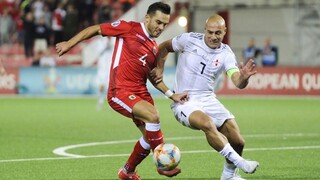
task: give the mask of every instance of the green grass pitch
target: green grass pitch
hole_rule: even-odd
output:
[[[123,117],[106,106],[103,111],[96,111],[96,98],[50,98],[30,97],[26,98],[0,97],[0,179],[95,179],[117,179],[117,171],[125,162],[140,134],[130,119]],[[320,179],[320,98],[265,97],[225,97],[219,98],[223,103],[235,116],[246,141],[244,157],[248,159],[253,159],[260,162],[260,167],[255,174],[249,175],[240,172],[244,178],[255,180],[303,180]],[[170,100],[163,98],[156,98],[155,102],[161,117],[161,125],[166,141],[176,144],[182,152],[182,158],[179,166],[183,172],[173,179],[219,179],[221,173],[224,160],[221,156],[209,147],[201,131],[192,130],[184,127],[175,120],[169,108]],[[138,172],[142,179],[167,179],[157,174],[150,156],[138,166]],[[53,150],[64,147],[68,148],[64,152],[77,157],[68,157],[54,154]]]

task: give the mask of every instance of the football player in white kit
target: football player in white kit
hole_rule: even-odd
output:
[[[238,173],[237,167],[246,173],[254,173],[259,165],[259,162],[246,160],[241,157],[245,141],[241,135],[233,114],[226,109],[216,98],[214,91],[214,83],[219,74],[226,72],[236,86],[241,89],[245,88],[251,75],[256,73],[255,65],[252,59],[248,61],[245,65],[241,64],[238,68],[235,55],[227,44],[221,43],[226,33],[226,28],[224,19],[218,15],[213,15],[207,19],[204,34],[200,33],[185,33],[164,42],[159,46],[158,63],[157,67],[151,72],[151,76],[156,83],[162,84],[162,75],[166,57],[169,52],[180,52],[178,60],[174,86],[174,92],[170,91],[168,88],[164,89],[165,95],[169,97],[174,93],[188,92],[189,100],[183,104],[173,103],[171,108],[177,120],[183,125],[193,129],[203,130],[209,145],[226,158],[226,160],[220,180],[243,180]]]
[[[97,110],[101,110],[104,104],[106,95],[106,90],[108,89],[109,79],[109,75],[113,51],[113,39],[111,38],[104,38],[100,41],[102,41],[102,46],[105,46],[103,50],[98,58],[97,67],[97,80],[99,91],[98,90],[98,95]]]

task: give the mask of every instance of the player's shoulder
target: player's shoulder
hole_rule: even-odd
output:
[[[182,42],[186,43],[191,42],[195,43],[199,41],[202,41],[203,37],[203,34],[199,33],[191,32],[185,32],[187,33],[183,33],[176,37],[174,38],[177,40],[181,42]]]
[[[111,26],[115,27],[120,26],[136,26],[141,24],[139,22],[131,21],[120,20],[116,20],[116,21],[111,22]]]
[[[193,39],[199,40],[203,40],[204,36],[204,34],[195,32],[190,32],[188,33],[190,38]]]
[[[110,23],[112,27],[116,27],[120,25],[122,22],[121,20],[116,20],[118,21],[114,21]]]
[[[123,21],[132,26],[141,26],[141,22],[131,21],[126,22],[128,21]]]
[[[234,53],[229,45],[224,43],[221,43],[221,45],[220,50],[224,52],[225,53],[227,53],[234,54]]]

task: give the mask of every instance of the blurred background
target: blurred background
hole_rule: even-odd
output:
[[[103,38],[98,36],[77,45],[61,58],[55,52],[55,44],[68,39],[83,29],[91,25],[114,21],[119,19],[129,21],[143,21],[148,7],[155,0],[0,0],[0,57],[7,71],[6,75],[0,76],[0,95],[96,95],[99,91],[98,73],[99,69],[99,59],[110,62],[114,39]],[[219,78],[216,87],[217,94],[228,95],[303,95],[320,96],[320,0],[209,0],[168,0],[162,1],[171,5],[171,22],[157,41],[159,43],[185,32],[204,32],[204,24],[207,18],[214,14],[220,14],[227,22],[227,33],[224,40],[233,50],[239,63],[246,62],[248,58],[253,58],[258,67],[258,73],[250,79],[249,86],[243,90],[237,90],[224,75]],[[171,88],[173,84],[176,62],[179,54],[170,54],[167,61],[164,79]],[[162,95],[149,84],[150,91],[154,95]]]

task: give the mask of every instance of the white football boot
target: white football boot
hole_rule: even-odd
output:
[[[220,178],[220,180],[244,180],[246,179],[242,178],[241,177],[238,171],[239,171],[239,169],[235,169],[237,170],[232,174],[228,175],[223,173],[222,174]]]
[[[245,160],[240,161],[240,163],[236,166],[244,172],[250,174],[254,173],[259,166],[259,163],[256,161],[251,161],[247,160],[243,159]]]

